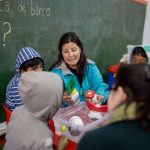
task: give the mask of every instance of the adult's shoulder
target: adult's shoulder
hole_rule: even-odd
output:
[[[95,65],[95,62],[90,59],[87,59],[87,65]]]
[[[57,71],[61,69],[59,68],[55,67],[51,69],[50,72]]]
[[[97,71],[97,66],[95,62],[89,59],[87,59],[87,68],[91,70],[95,70],[96,69]]]
[[[61,70],[62,69],[62,65],[60,64],[54,67],[49,71],[53,72],[57,72]]]
[[[91,138],[91,140],[94,139],[98,138],[100,140],[105,140],[103,141],[113,138],[115,134],[121,134],[115,131],[119,130],[117,129],[123,125],[120,125],[120,123],[111,123],[113,124],[106,125],[102,127],[98,128],[94,130],[92,130],[86,133],[85,136],[87,138]],[[123,129],[121,127],[120,131],[121,133]],[[124,125],[124,122],[123,123]]]
[[[112,135],[111,133],[107,131],[107,127],[102,127],[100,128],[86,132],[84,136],[81,139],[78,146],[78,150],[87,149],[89,150],[94,148],[95,149],[99,149],[103,148],[104,149],[105,147],[105,150],[107,146],[105,145],[108,145],[108,139],[110,139],[109,137]],[[110,140],[109,141],[110,144]]]
[[[61,74],[62,72],[61,68],[52,68],[50,72],[56,73],[57,74]]]

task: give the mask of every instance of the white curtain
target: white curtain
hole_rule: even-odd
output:
[[[142,43],[145,44],[150,44],[150,0],[148,0],[148,2],[146,10],[145,22],[144,26],[143,37]]]

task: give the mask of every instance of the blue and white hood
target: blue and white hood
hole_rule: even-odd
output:
[[[42,59],[39,53],[32,48],[30,47],[25,47],[21,49],[16,59],[16,63],[15,66],[16,72],[19,72],[19,69],[22,63],[33,58],[37,57]]]

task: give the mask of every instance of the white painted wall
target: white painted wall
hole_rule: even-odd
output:
[[[148,0],[148,2],[146,10],[145,22],[144,27],[143,36],[142,43],[145,44],[150,44],[150,0]]]

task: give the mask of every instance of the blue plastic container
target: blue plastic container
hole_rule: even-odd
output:
[[[113,85],[115,81],[116,76],[118,69],[119,65],[117,64],[118,65],[113,65],[108,68],[108,86],[109,90],[111,90]]]

